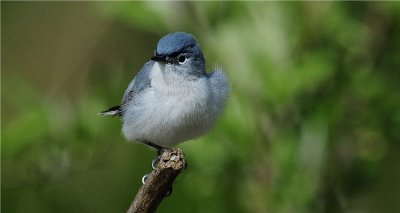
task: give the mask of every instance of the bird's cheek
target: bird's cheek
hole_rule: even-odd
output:
[[[167,72],[172,71],[174,68],[175,70],[175,68],[174,64],[173,64],[168,63],[164,65],[164,71]]]

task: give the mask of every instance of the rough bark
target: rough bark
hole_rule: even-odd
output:
[[[178,148],[176,148],[169,150],[165,150],[161,155],[160,160],[156,167],[148,176],[145,182],[140,189],[130,207],[128,210],[128,213],[148,213],[155,212],[157,208],[163,199],[171,192],[173,183],[176,178],[185,167],[186,164],[182,150]]]

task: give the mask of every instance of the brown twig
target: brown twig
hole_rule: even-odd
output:
[[[151,172],[137,194],[129,209],[128,208],[128,213],[146,213],[155,212],[158,206],[166,195],[172,190],[172,186],[174,181],[181,171],[182,171],[186,164],[182,150],[178,148],[175,148],[170,150],[165,150],[162,154],[159,162],[157,165],[156,169]]]

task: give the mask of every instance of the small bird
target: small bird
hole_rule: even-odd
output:
[[[174,32],[166,35],[160,39],[155,50],[154,54],[130,83],[124,94],[120,105],[99,113],[106,116],[121,116],[123,124],[122,133],[128,141],[137,141],[148,145],[156,149],[160,153],[162,149],[171,147],[185,141],[199,137],[211,130],[217,118],[222,115],[230,89],[227,77],[222,68],[218,67],[208,74],[205,69],[205,59],[196,38],[191,34],[183,32]]]

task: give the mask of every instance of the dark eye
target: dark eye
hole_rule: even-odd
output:
[[[178,57],[178,63],[180,64],[184,64],[186,62],[187,58],[186,56],[182,55]]]

